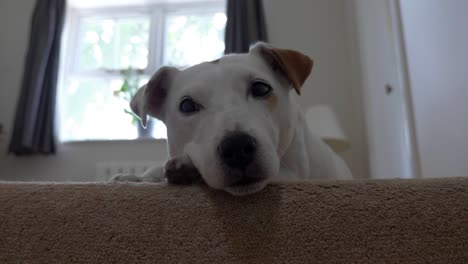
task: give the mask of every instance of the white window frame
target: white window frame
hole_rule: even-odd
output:
[[[62,43],[62,54],[59,81],[59,89],[57,95],[57,103],[60,104],[61,93],[67,76],[74,76],[87,78],[94,77],[105,79],[118,78],[122,77],[122,73],[129,69],[119,69],[115,70],[105,69],[101,69],[86,71],[78,71],[78,57],[74,51],[78,51],[82,47],[79,47],[78,42],[80,31],[80,21],[90,17],[97,18],[101,17],[106,18],[115,18],[134,17],[141,14],[149,17],[150,21],[148,51],[148,63],[146,69],[136,69],[137,73],[148,78],[160,68],[163,66],[164,46],[165,41],[164,34],[166,26],[165,19],[168,14],[183,14],[202,13],[225,12],[226,6],[226,0],[212,1],[214,0],[185,2],[171,2],[150,4],[143,6],[139,5],[115,7],[81,8],[76,8],[70,7],[67,11],[67,17],[65,25],[64,37]],[[102,141],[98,139],[95,140],[83,139],[83,141]],[[57,129],[61,129],[61,125],[58,121]],[[184,65],[178,65],[180,68]]]
[[[69,10],[68,40],[65,44],[68,49],[74,51],[79,50],[78,41],[79,33],[80,20],[90,17],[116,18],[133,17],[136,15],[141,14],[149,17],[150,21],[150,31],[148,47],[148,65],[140,74],[150,76],[160,68],[163,64],[163,50],[164,46],[165,18],[168,14],[179,14],[181,15],[195,13],[210,13],[218,11],[225,11],[225,1],[196,1],[198,2],[180,3],[161,3],[144,6],[135,6],[83,9],[77,9],[73,8]],[[122,69],[116,71],[101,69],[103,70],[95,70],[88,72],[77,72],[77,57],[72,55],[72,51],[65,54],[65,67],[64,71],[69,74],[77,75],[94,76],[110,75],[109,77],[120,76]]]

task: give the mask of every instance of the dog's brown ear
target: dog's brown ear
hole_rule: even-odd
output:
[[[272,66],[274,70],[280,70],[287,78],[291,83],[297,94],[300,94],[302,86],[310,74],[313,66],[313,60],[306,55],[294,50],[276,48],[272,46],[261,42],[256,44],[251,48],[250,52],[259,54],[268,61],[268,63]]]
[[[155,73],[146,85],[140,88],[132,99],[130,103],[131,110],[139,117],[143,126],[146,127],[148,114],[161,120],[163,120],[163,108],[166,97],[172,80],[179,70],[173,67],[162,67]]]

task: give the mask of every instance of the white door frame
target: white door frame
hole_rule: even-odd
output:
[[[417,137],[416,134],[414,111],[411,93],[411,86],[408,68],[408,63],[403,28],[403,23],[401,15],[400,0],[387,0],[392,27],[393,38],[395,50],[396,63],[398,74],[399,85],[403,93],[402,99],[404,108],[403,111],[405,118],[405,135],[408,149],[410,153],[410,161],[413,178],[422,178],[420,160]]]
[[[409,80],[404,37],[400,9],[400,0],[351,0],[349,6],[353,21],[354,27],[351,31],[351,39],[357,44],[354,52],[358,54],[355,59],[356,65],[360,70],[360,85],[363,92],[363,103],[365,112],[366,128],[368,143],[369,167],[370,177],[379,179],[396,177],[405,178],[420,178],[421,174],[411,95],[411,89]]]

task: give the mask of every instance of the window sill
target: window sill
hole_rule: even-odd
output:
[[[57,144],[63,145],[86,144],[94,144],[98,143],[99,144],[120,143],[143,143],[153,142],[158,143],[166,143],[168,139],[160,138],[138,138],[134,139],[110,139],[106,140],[106,139],[85,140],[77,140],[61,141]]]

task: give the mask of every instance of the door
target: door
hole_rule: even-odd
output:
[[[404,65],[402,62],[404,58],[400,45],[398,15],[395,11],[395,1],[353,0],[356,29],[356,40],[359,51],[360,62],[365,114],[368,138],[369,158],[370,173],[372,178],[411,178],[418,177],[418,163],[415,151],[414,138],[412,131],[412,124]]]

